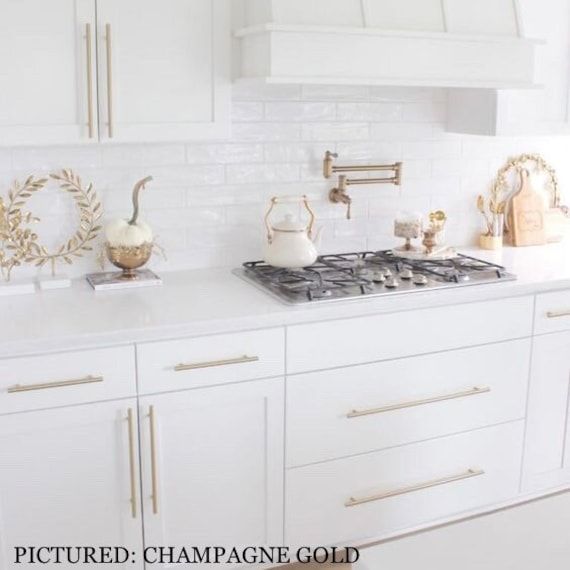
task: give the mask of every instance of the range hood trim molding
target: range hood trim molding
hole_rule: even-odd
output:
[[[454,41],[484,43],[513,44],[519,45],[523,43],[531,45],[543,45],[547,42],[542,39],[492,35],[472,34],[468,35],[444,32],[433,32],[412,30],[408,31],[398,30],[386,30],[379,28],[371,28],[332,26],[315,26],[268,24],[263,24],[239,29],[234,32],[235,37],[240,38],[256,35],[261,35],[271,32],[285,32],[315,34],[337,34],[345,36],[357,35],[383,36],[396,38],[421,39],[429,39],[445,41]]]
[[[242,46],[242,70],[236,79],[281,84],[306,84],[404,86],[487,89],[535,89],[535,53],[540,40],[500,36],[470,35],[416,31],[387,31],[374,28],[286,25],[268,23],[239,29],[235,33]]]

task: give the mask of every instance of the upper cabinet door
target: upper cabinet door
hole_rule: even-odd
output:
[[[97,140],[96,125],[97,121],[95,67],[95,0],[36,0],[3,0],[0,4],[0,144],[38,144],[92,142]]]
[[[229,127],[230,84],[229,75],[229,5],[225,0],[134,0],[97,0],[100,125],[100,140],[109,142],[186,140],[196,138],[217,138],[225,136]]]

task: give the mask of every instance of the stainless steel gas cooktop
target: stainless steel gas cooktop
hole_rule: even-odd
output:
[[[462,254],[447,260],[412,260],[399,257],[390,251],[362,252],[320,256],[312,266],[297,270],[275,268],[261,261],[243,263],[242,268],[235,270],[236,274],[288,304],[297,304],[409,293],[419,291],[475,285],[515,280],[517,276],[507,272],[504,267]]]

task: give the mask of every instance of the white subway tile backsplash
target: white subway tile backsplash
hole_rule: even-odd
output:
[[[216,144],[191,144],[186,147],[186,161],[190,164],[227,164],[248,162],[253,163],[263,162],[264,158],[264,146],[261,144],[218,143]]]
[[[334,151],[336,147],[336,143],[332,142],[319,142],[317,143],[269,143],[265,145],[265,160],[270,163],[281,162],[319,163],[323,158],[326,150]]]
[[[232,120],[235,122],[254,122],[263,120],[264,114],[264,108],[263,103],[255,102],[234,102],[232,109]]]
[[[297,124],[287,123],[239,123],[233,125],[232,130],[233,139],[236,141],[292,141],[300,139],[301,133],[301,125]]]
[[[387,122],[396,122],[401,120],[403,115],[403,106],[399,103],[354,103],[339,103],[337,112],[339,121],[354,121]]]
[[[369,124],[362,122],[357,123],[324,123],[302,124],[302,139],[312,141],[328,141],[333,140],[337,141],[346,140],[366,140],[369,135]]]
[[[477,194],[487,192],[498,169],[510,155],[526,152],[541,152],[557,169],[563,193],[570,184],[570,169],[566,165],[568,138],[495,138],[452,135],[445,133],[446,89],[310,85],[265,85],[243,80],[233,86],[233,130],[230,140],[173,144],[89,145],[72,147],[0,148],[0,190],[6,192],[11,180],[67,167],[73,168],[86,181],[93,181],[105,205],[105,219],[128,216],[131,210],[131,190],[137,179],[153,174],[154,180],[141,196],[142,215],[152,225],[160,243],[166,250],[167,261],[155,256],[151,264],[157,271],[225,265],[236,266],[248,259],[261,259],[264,239],[263,218],[272,195],[308,196],[317,215],[317,226],[324,228],[321,252],[334,252],[392,247],[398,241],[393,235],[393,217],[400,211],[426,212],[439,207],[448,213],[447,241],[456,245],[471,244],[482,226],[475,204]],[[351,187],[352,219],[346,220],[346,206],[329,203],[328,192],[337,184],[337,175],[325,181],[322,172],[322,159],[326,150],[339,152],[338,164],[404,162],[402,186],[368,185]],[[34,210],[41,218],[42,239],[55,242],[72,227],[74,210],[69,197],[52,187],[34,197]],[[76,275],[98,269],[94,258],[85,258],[68,270]],[[379,173],[360,173],[353,176],[375,176]],[[283,215],[284,209],[275,212],[275,220]],[[37,271],[26,267],[26,275]]]
[[[183,163],[185,159],[185,149],[183,144],[177,145],[121,145],[105,146],[101,148],[102,163],[104,167],[119,167],[140,166],[147,167],[163,165],[178,165]]]
[[[226,168],[226,177],[229,184],[245,184],[291,182],[299,180],[299,166],[295,164],[278,164],[274,165],[270,164],[259,165],[255,164],[242,164],[238,165],[228,165]]]
[[[265,117],[267,121],[278,121],[309,122],[332,121],[336,119],[336,104],[332,102],[305,102],[301,103],[291,102],[267,102],[265,105]]]

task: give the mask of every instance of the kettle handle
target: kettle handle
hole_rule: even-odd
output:
[[[273,239],[273,232],[269,222],[270,215],[277,203],[290,203],[300,201],[302,202],[310,217],[307,229],[307,235],[311,238],[316,217],[310,205],[306,195],[300,196],[284,196],[271,198],[269,208],[264,218],[264,221],[267,232],[267,239],[269,244],[271,244]]]

